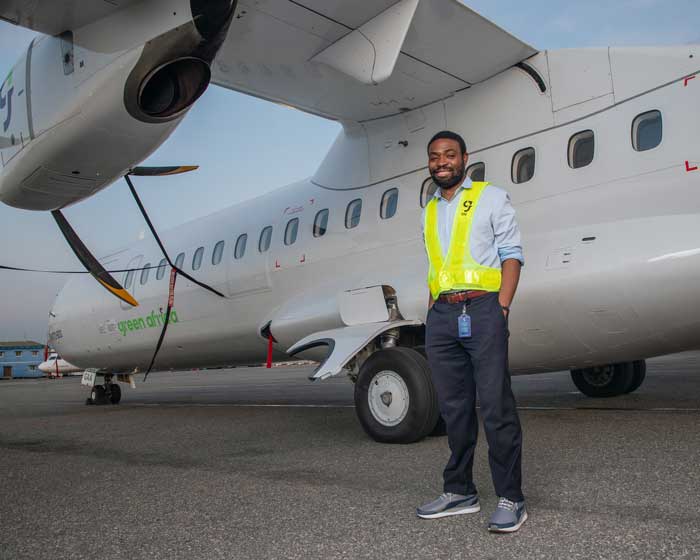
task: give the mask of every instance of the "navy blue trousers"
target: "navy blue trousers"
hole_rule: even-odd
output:
[[[472,470],[478,431],[476,408],[477,394],[489,449],[489,461],[493,482],[497,495],[513,501],[522,501],[521,474],[522,432],[508,370],[508,327],[496,292],[469,301],[466,310],[472,321],[472,337],[458,338],[458,318],[463,310],[463,303],[452,304],[436,302],[428,314],[426,325],[426,351],[439,403],[440,412],[446,424],[451,456],[444,470],[444,491],[460,494],[476,493]]]

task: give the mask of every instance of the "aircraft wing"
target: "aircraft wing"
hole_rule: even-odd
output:
[[[0,0],[0,18],[11,23],[50,35],[57,35],[68,30],[76,29],[105,17],[140,0]]]
[[[213,81],[218,85],[294,107],[315,114],[342,121],[366,121],[413,109],[448,97],[456,92],[488,78],[535,54],[536,50],[506,32],[456,0],[241,0],[227,38],[213,65]]]
[[[486,79],[535,54],[536,50],[519,40],[456,0],[238,0],[235,15],[225,42],[213,64],[212,79],[215,84],[280,103],[335,120],[360,122],[392,115],[432,103]],[[168,2],[190,5],[183,0],[0,0],[0,18],[45,33],[54,35],[92,22],[136,2]]]

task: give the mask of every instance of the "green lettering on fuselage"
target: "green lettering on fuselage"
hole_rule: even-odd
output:
[[[122,336],[127,336],[128,331],[136,331],[144,329],[151,329],[161,327],[165,321],[165,313],[159,313],[153,310],[148,316],[125,320],[118,322],[118,329]],[[175,309],[172,308],[168,323],[171,324],[178,323],[179,321],[178,315]]]

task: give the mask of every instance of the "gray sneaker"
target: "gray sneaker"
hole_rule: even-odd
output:
[[[449,493],[444,493],[435,500],[418,507],[416,511],[417,516],[424,519],[434,519],[449,516],[480,512],[480,506],[477,494],[463,495]]]
[[[528,517],[524,501],[516,502],[511,501],[505,498],[501,497],[498,502],[497,508],[490,518],[488,530],[492,532],[499,532],[503,533],[514,532],[518,530]]]

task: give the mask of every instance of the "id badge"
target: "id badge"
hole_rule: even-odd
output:
[[[472,336],[471,317],[465,313],[462,313],[458,318],[458,336],[461,338],[468,338]]]

